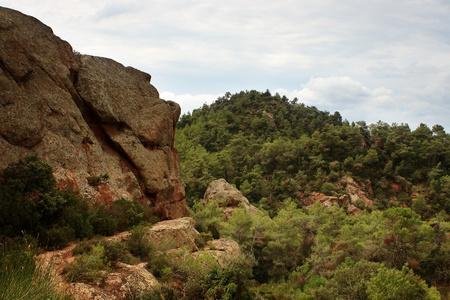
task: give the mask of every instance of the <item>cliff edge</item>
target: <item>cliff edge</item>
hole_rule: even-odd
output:
[[[177,149],[173,147],[176,123],[180,114],[180,106],[174,102],[160,99],[158,91],[150,83],[150,75],[130,67],[126,67],[110,59],[85,55],[75,54],[70,44],[54,35],[52,29],[34,18],[13,10],[0,7],[0,170],[9,164],[34,152],[53,166],[54,174],[62,188],[73,186],[90,202],[106,204],[121,198],[149,203],[155,214],[162,219],[180,218],[188,215],[183,184],[181,180]],[[103,178],[94,185],[91,178]]]

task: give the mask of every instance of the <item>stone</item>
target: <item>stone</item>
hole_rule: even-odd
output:
[[[238,244],[234,241],[229,239],[222,238],[217,240],[208,241],[205,248],[202,252],[210,254],[214,257],[221,266],[226,266],[226,264],[230,258],[234,258],[241,254],[241,250]]]
[[[344,176],[336,183],[341,191],[343,189],[343,185],[345,185],[346,194],[338,196],[328,196],[322,193],[312,192],[310,196],[302,198],[302,203],[308,208],[316,202],[320,202],[322,206],[326,207],[330,207],[336,204],[342,207],[346,208],[348,213],[356,215],[361,213],[361,209],[355,206],[359,201],[363,201],[366,207],[369,208],[373,207],[373,201],[368,198],[369,196],[373,195],[373,193],[370,182],[367,182],[367,184],[355,182],[351,176]]]
[[[165,241],[173,242],[173,247],[178,248],[182,246],[186,246],[192,251],[198,251],[195,241],[196,236],[199,234],[195,227],[195,221],[189,217],[185,217],[172,220],[168,220],[159,222],[153,225],[150,229],[146,234],[146,238],[152,243],[159,245]]]
[[[130,265],[122,263],[117,263],[113,271],[109,272],[103,280],[95,283],[84,283],[78,282],[67,284],[66,290],[77,300],[81,300],[96,299],[100,300],[121,299],[134,299],[146,290],[159,285],[159,283],[155,277],[145,268],[145,262],[137,265]]]
[[[264,214],[252,205],[250,203],[246,197],[242,195],[240,191],[232,186],[224,179],[219,179],[211,182],[206,191],[204,196],[204,200],[208,202],[211,201],[216,201],[219,203],[219,207],[223,209],[227,217],[231,216],[233,210],[237,208],[241,205],[252,215],[256,216],[257,215],[261,216]]]
[[[0,169],[32,153],[36,153],[53,167],[55,177],[62,188],[74,187],[91,203],[109,204],[117,199],[135,200],[149,204],[157,216],[163,220],[188,216],[184,187],[181,181],[178,153],[174,147],[175,127],[181,112],[179,105],[174,102],[160,99],[158,91],[150,82],[151,76],[132,67],[127,67],[110,59],[85,55],[75,54],[70,44],[54,35],[52,29],[34,18],[13,10],[0,7],[0,154]],[[108,180],[97,186],[89,185],[87,178],[103,175],[108,173]]]

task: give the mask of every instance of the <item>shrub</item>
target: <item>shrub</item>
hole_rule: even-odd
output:
[[[201,232],[200,234],[195,237],[195,242],[198,248],[200,249],[204,248],[207,242],[211,240],[213,240],[213,236],[211,232]]]
[[[327,282],[327,279],[323,277],[316,275],[314,275],[309,278],[303,287],[303,290],[306,292],[317,289],[322,286],[325,286]]]
[[[175,289],[171,286],[167,284],[162,284],[155,287],[148,289],[141,294],[136,297],[136,299],[141,300],[174,300],[179,299],[179,298]]]
[[[336,190],[336,188],[332,183],[328,182],[324,182],[326,183],[323,183],[320,190],[323,194],[328,195],[332,195]]]
[[[70,241],[74,240],[75,236],[75,232],[73,228],[66,226],[59,227],[57,226],[53,226],[53,227],[47,230],[46,232],[46,236],[44,240],[47,244],[47,248],[58,248],[56,249],[62,248],[67,246]]]
[[[117,240],[113,240],[109,241],[102,241],[101,244],[104,248],[105,252],[105,256],[108,261],[112,263],[120,262],[129,263],[134,263],[133,257],[127,248],[127,246],[124,242]]]
[[[92,251],[92,243],[88,241],[83,241],[79,243],[72,249],[72,255],[80,255]]]
[[[149,229],[146,225],[138,225],[132,230],[131,235],[127,238],[126,243],[131,254],[135,256],[142,258],[140,259],[145,259],[149,257],[150,253],[153,249],[151,244],[146,236],[146,234]]]
[[[57,192],[65,199],[66,203],[61,211],[60,216],[60,222],[65,224],[70,227],[74,229],[76,238],[91,238],[94,233],[92,224],[89,222],[88,218],[90,214],[89,206],[86,200],[79,195],[78,192],[68,189],[66,190],[62,190]]]
[[[106,259],[104,247],[99,244],[94,246],[93,246],[91,251],[84,253],[80,256],[72,263],[68,269],[66,274],[66,278],[69,282],[82,281],[93,282],[103,277],[104,272],[109,270],[109,264]]]
[[[141,204],[134,200],[133,201],[129,201],[122,198],[112,203],[109,210],[112,217],[116,220],[117,224],[117,230],[122,231],[128,230],[134,226],[136,226],[143,222],[154,223],[158,221],[156,217],[152,214],[152,210],[149,206],[145,204]]]
[[[346,263],[342,263],[333,273],[333,277],[327,282],[325,286],[319,287],[314,291],[315,299],[330,299],[338,295],[343,299],[368,299],[366,291],[368,282],[373,275],[377,273],[378,269],[382,266],[380,263],[371,262],[364,260],[359,261],[355,265],[350,259],[346,259]]]
[[[28,156],[24,159],[11,164],[3,170],[3,175],[5,182],[5,184],[15,191],[31,197],[38,196],[50,192],[54,189],[56,182],[53,176],[52,167],[44,161],[40,159],[37,155],[35,154]]]
[[[108,180],[109,179],[109,175],[105,173],[98,176],[91,176],[87,177],[88,184],[91,186],[95,187]]]
[[[94,233],[96,234],[110,236],[114,234],[117,228],[117,223],[105,207],[100,205],[95,205],[90,212],[88,219],[89,223],[92,225]]]
[[[188,299],[250,299],[249,289],[251,285],[252,270],[256,263],[252,256],[241,254],[224,260],[220,265],[212,258],[206,255],[201,257],[197,257],[196,261],[184,260],[183,263],[185,266],[189,266],[189,274],[188,281],[186,282],[184,291]]]

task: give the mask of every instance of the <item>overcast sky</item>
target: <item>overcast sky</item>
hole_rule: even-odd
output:
[[[408,123],[413,130],[421,123],[429,125],[441,124],[450,132],[450,0],[280,0],[276,1],[236,0],[221,1],[207,0],[65,0],[2,0],[0,5],[15,9],[37,18],[52,28],[56,35],[68,41],[78,52],[111,58],[125,65],[135,67],[152,75],[152,83],[159,91],[162,99],[178,101],[184,113],[213,101],[226,92],[236,93],[245,90],[268,91],[280,94],[329,112],[339,111],[345,120],[375,123],[379,120],[389,123]]]

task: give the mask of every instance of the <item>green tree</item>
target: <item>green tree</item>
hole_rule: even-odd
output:
[[[433,234],[433,230],[430,225],[420,219],[420,216],[410,209],[404,208],[392,208],[383,212],[386,224],[386,229],[384,235],[384,258],[389,265],[398,269],[401,269],[403,265],[409,261],[414,260],[420,261],[428,255],[429,255],[432,249]]]
[[[403,267],[402,270],[393,269],[389,269],[385,267],[381,267],[375,277],[371,278],[367,285],[367,294],[370,299],[379,300],[414,299],[440,299],[439,292],[433,287],[429,288],[423,280],[422,280],[406,267]]]
[[[351,266],[347,266],[339,268],[333,272],[332,278],[328,281],[324,287],[319,288],[315,290],[316,299],[347,299],[358,300],[369,299],[367,292],[367,286],[372,276],[378,272],[382,265],[378,263],[362,260]]]

